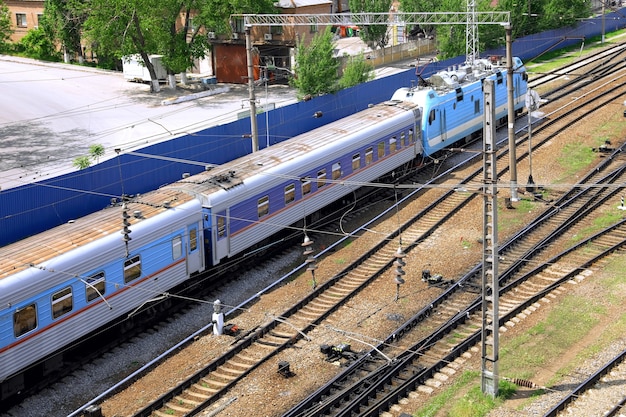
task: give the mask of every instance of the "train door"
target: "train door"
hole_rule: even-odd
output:
[[[213,249],[214,266],[218,264],[220,260],[228,256],[230,252],[230,246],[228,212],[226,209],[215,214],[213,233],[214,244]]]
[[[431,108],[428,112],[428,117],[426,121],[426,129],[424,129],[425,138],[424,141],[428,146],[427,153],[432,154],[441,149],[442,145],[446,138],[445,125],[445,120],[443,120],[445,116],[441,106],[437,105]]]
[[[445,107],[443,107],[440,112],[439,117],[439,121],[441,136],[441,142],[446,142],[448,137],[446,112]]]
[[[214,261],[212,256],[213,252],[213,239],[212,224],[212,220],[211,209],[203,208],[202,220],[203,222],[202,226],[203,230],[204,248],[204,252],[205,266],[210,266],[214,264]]]
[[[194,224],[187,227],[188,244],[187,247],[187,266],[188,274],[199,272],[204,270],[204,263],[201,249],[202,235],[201,230],[198,226],[198,224]]]

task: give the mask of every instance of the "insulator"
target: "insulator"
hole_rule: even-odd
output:
[[[397,258],[401,259],[405,257],[406,257],[406,255],[403,251],[401,247],[398,247],[398,248],[394,256]]]
[[[406,266],[406,262],[401,258],[399,258],[394,261],[394,265],[397,267],[402,267]]]
[[[396,284],[400,285],[405,283],[405,280],[400,276],[396,276],[395,279]]]
[[[129,236],[128,235],[124,235],[123,238],[124,241],[127,242],[133,239]]]
[[[402,276],[406,274],[404,270],[401,267],[397,267],[396,270],[396,276]]]
[[[304,256],[308,256],[312,254],[313,252],[314,254],[314,250],[312,248],[308,247],[307,247],[303,253]]]
[[[306,263],[315,263],[316,261],[314,257],[312,256],[308,256],[305,262]]]
[[[539,388],[536,384],[531,381],[523,379],[515,378],[510,381],[514,383],[514,384],[518,386],[523,387],[534,389],[535,388]]]
[[[131,224],[129,219],[125,217],[123,220],[123,224],[125,228],[128,228]]]
[[[300,245],[303,247],[307,247],[313,244],[314,242],[305,234],[304,240],[302,244]]]

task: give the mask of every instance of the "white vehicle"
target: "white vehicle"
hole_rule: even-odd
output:
[[[122,57],[124,78],[129,81],[150,82],[151,78],[148,70],[139,54]],[[158,80],[166,80],[167,76],[167,72],[162,63],[162,55],[150,55],[149,58],[154,67]]]

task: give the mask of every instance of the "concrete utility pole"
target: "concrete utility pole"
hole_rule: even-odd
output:
[[[254,76],[252,54],[252,44],[250,32],[251,32],[251,26],[246,26],[245,29],[246,55],[247,61],[249,94],[250,110],[251,131],[252,145],[252,152],[255,152],[259,150],[258,139],[258,131],[256,105],[256,101],[254,85]]]
[[[507,69],[507,78],[508,126],[508,140],[510,161],[509,165],[510,175],[510,183],[511,201],[519,201],[517,190],[516,148],[515,143],[515,131],[514,127],[515,121],[514,98],[513,73],[512,46],[512,26],[509,24],[505,26],[506,34],[506,47]]]
[[[499,353],[499,296],[498,263],[497,196],[497,155],[495,119],[495,89],[493,80],[486,79],[484,85],[484,124],[483,147],[483,214],[483,258],[482,281],[482,305],[481,356],[482,360],[481,379],[481,388],[483,393],[496,397],[498,393],[499,377],[498,365]]]

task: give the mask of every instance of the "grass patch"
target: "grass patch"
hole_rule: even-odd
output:
[[[598,322],[601,315],[605,314],[606,309],[600,302],[575,295],[569,295],[552,310],[545,321],[537,324],[524,334],[506,342],[500,349],[500,369],[502,374],[512,378],[531,379],[541,369],[556,360],[573,345],[584,337]]]
[[[525,64],[532,64],[532,71],[539,73],[549,72],[561,67],[575,59],[579,58],[580,54],[580,45],[573,45],[569,47],[548,52],[533,60]],[[608,43],[620,41],[619,36],[626,32],[623,30],[605,34],[605,44],[600,44],[601,36],[593,37],[585,40],[585,45],[583,49],[583,53],[606,47]]]
[[[570,143],[565,146],[557,160],[558,163],[564,168],[566,176],[570,176],[585,168],[592,163],[596,156],[592,149],[589,147],[579,143]]]
[[[614,211],[608,211],[593,220],[591,225],[580,229],[577,232],[571,239],[572,244],[581,241],[606,228],[619,222],[622,218],[622,212],[616,210]]]
[[[514,208],[515,209],[509,209],[505,207],[503,203],[498,205],[498,231],[507,233],[512,229],[516,230],[527,223],[527,219],[523,216],[533,211],[537,207],[537,202],[527,199],[520,199],[520,200],[512,203]]]
[[[450,417],[478,417],[487,415],[493,409],[500,405],[505,399],[510,397],[515,391],[515,385],[505,381],[500,381],[499,386],[499,393],[496,398],[483,394],[480,387],[480,373],[477,371],[464,372],[450,387],[440,394],[436,395],[428,404],[414,413],[413,417],[432,417],[445,410],[445,414]]]

